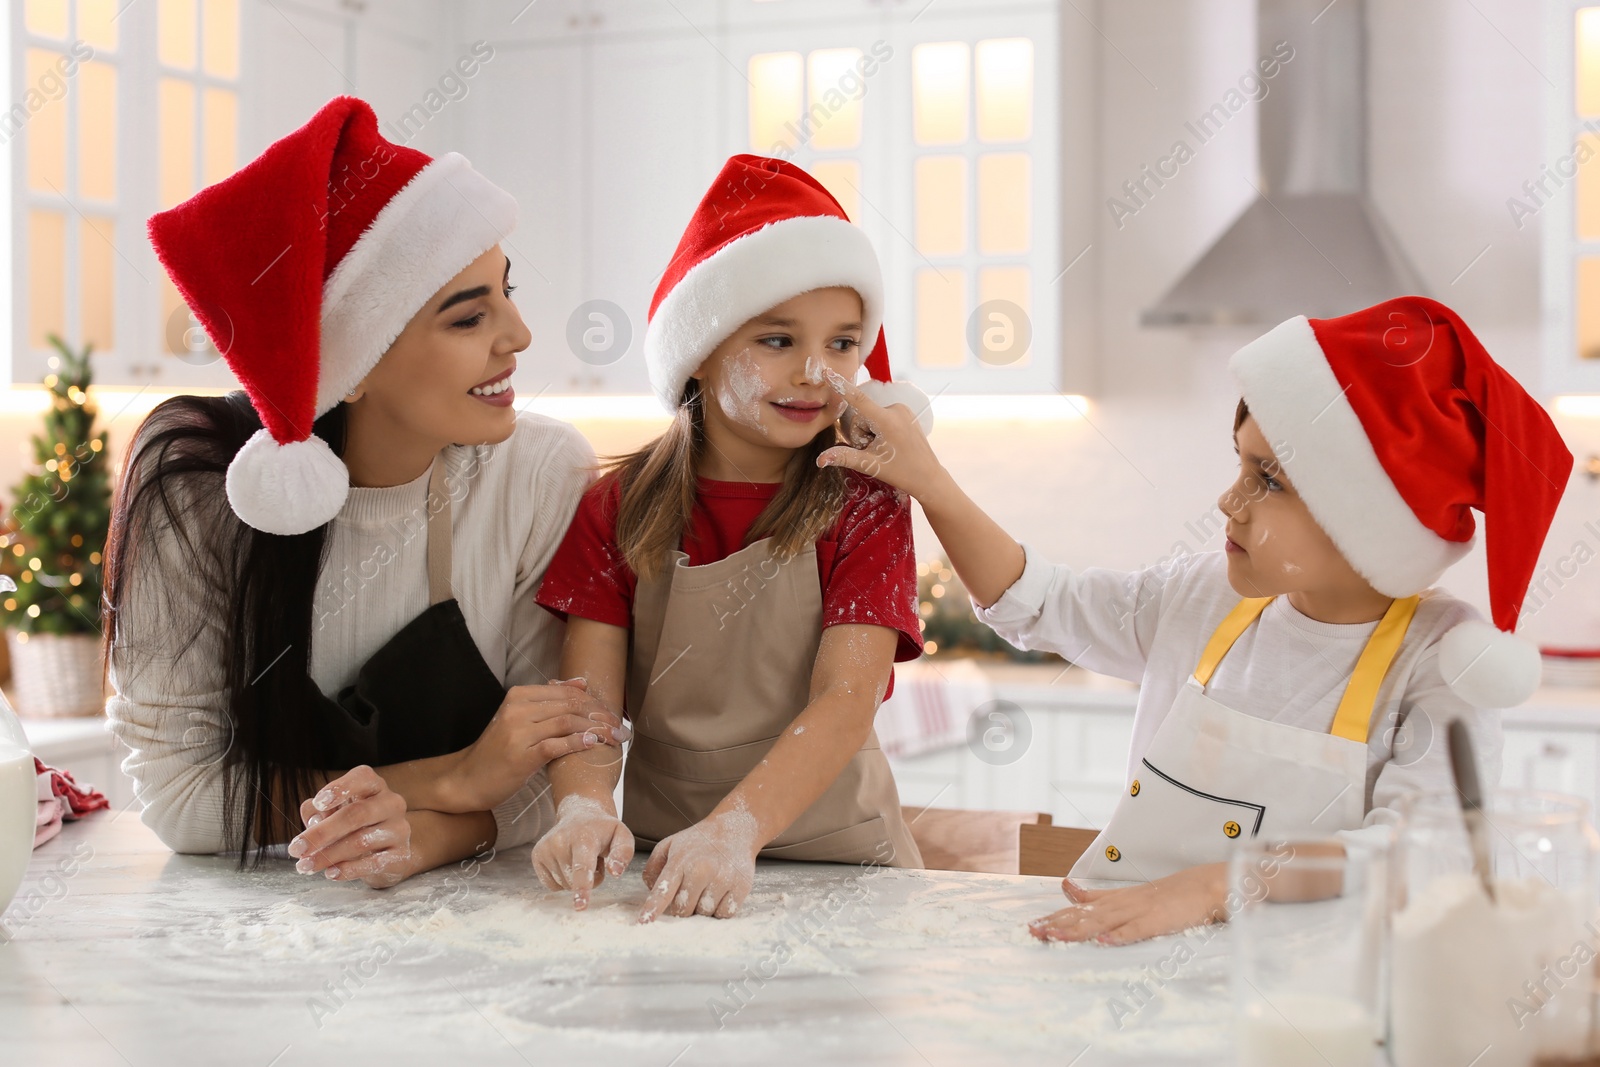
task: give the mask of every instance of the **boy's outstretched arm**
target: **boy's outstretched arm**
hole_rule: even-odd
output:
[[[830,385],[854,409],[856,416],[876,436],[864,447],[835,446],[818,457],[818,466],[839,466],[854,469],[903,490],[920,502],[927,518],[969,594],[983,607],[991,606],[1022,576],[1025,560],[1023,548],[965,493],[938,459],[918,425],[914,414],[901,404],[883,408],[840,375],[828,371]]]

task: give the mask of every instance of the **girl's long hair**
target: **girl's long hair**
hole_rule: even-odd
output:
[[[690,526],[696,498],[697,466],[705,450],[704,397],[698,380],[690,379],[669,430],[633,453],[607,458],[603,476],[621,482],[616,525],[617,544],[629,568],[645,581],[660,573],[670,552],[677,549]],[[791,558],[828,533],[837,521],[846,501],[847,485],[843,468],[817,468],[815,460],[825,449],[843,441],[837,426],[830,425],[792,455],[780,490],[758,516],[747,535],[746,544],[771,536],[778,559]]]
[[[222,732],[195,725],[186,732],[181,757],[196,767],[221,766],[226,783],[223,816],[232,849],[245,867],[253,835],[255,863],[261,860],[260,843],[280,842],[299,830],[298,804],[314,791],[313,769],[335,769],[326,724],[317,721],[321,699],[309,674],[315,588],[327,549],[326,527],[285,537],[256,531],[237,518],[226,503],[224,476],[233,456],[262,425],[244,393],[218,397],[177,396],[158,405],[141,426],[130,447],[116,493],[104,567],[103,634],[107,665],[116,646],[119,676],[134,675],[144,662],[163,658],[178,668],[208,626],[222,631],[221,664],[192,662],[187,669],[201,676],[219,670],[225,700]],[[131,581],[137,573],[140,616],[166,619],[162,632],[130,632],[120,622]],[[315,422],[314,432],[342,456],[347,421],[341,404]],[[160,575],[177,572],[186,576],[181,585],[163,582]],[[198,603],[187,591],[202,588]]]

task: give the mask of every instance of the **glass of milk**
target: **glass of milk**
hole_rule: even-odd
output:
[[[1578,1058],[1585,1053],[1591,1026],[1591,989],[1596,957],[1600,954],[1600,926],[1594,922],[1597,846],[1586,802],[1576,796],[1504,789],[1486,798],[1485,811],[1493,897],[1476,874],[1458,798],[1452,793],[1419,794],[1404,799],[1396,858],[1391,939],[1389,1044],[1396,1067],[1426,1067],[1445,1062],[1475,1063],[1475,1067],[1522,1067],[1542,1058]]]
[[[1387,848],[1326,837],[1282,842],[1253,842],[1237,850],[1230,866],[1229,910],[1236,951],[1233,971],[1237,1062],[1243,1067],[1368,1067],[1374,1062],[1382,1019],[1379,1001],[1382,943],[1387,907]]]
[[[32,753],[20,722],[4,696],[0,693],[0,914],[9,905],[21,883],[31,857],[38,804],[36,777]]]

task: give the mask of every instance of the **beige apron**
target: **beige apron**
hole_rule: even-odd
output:
[[[773,557],[770,539],[763,539],[717,562],[692,568],[682,550],[673,552],[659,577],[638,583],[634,598],[627,700],[634,735],[624,765],[624,820],[644,848],[705,818],[762,759],[809,702],[812,673],[822,634],[822,600],[814,545],[785,562]],[[903,818],[892,773],[874,731],[828,789],[759,855],[775,858],[922,867],[922,859]]]
[[[1194,866],[1225,861],[1235,846],[1253,838],[1274,841],[1358,828],[1364,820],[1368,732],[1379,688],[1409,626],[1420,598],[1395,599],[1370,637],[1347,684],[1329,732],[1312,731],[1242,713],[1205,695],[1205,686],[1233,643],[1259,616],[1273,598],[1248,598],[1235,607],[1214,632],[1194,673],[1177,696],[1104,830],[1072,868],[1071,877],[1148,882]]]

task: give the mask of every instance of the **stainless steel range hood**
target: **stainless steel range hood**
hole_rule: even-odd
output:
[[[1259,102],[1259,196],[1140,320],[1143,326],[1274,325],[1299,313],[1318,318],[1346,313],[1395,296],[1423,292],[1420,280],[1367,194],[1366,27],[1362,0],[1259,0],[1258,56],[1271,55],[1278,42],[1287,41],[1295,50]]]

